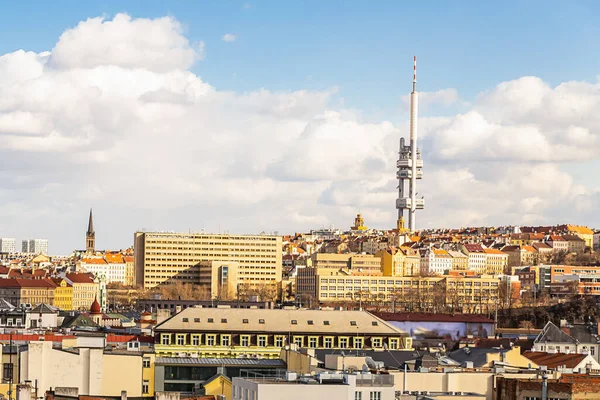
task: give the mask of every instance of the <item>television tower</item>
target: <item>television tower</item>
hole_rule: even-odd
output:
[[[398,215],[397,226],[398,232],[410,232],[412,233],[416,231],[416,210],[424,209],[424,198],[417,199],[417,190],[416,183],[418,179],[422,179],[423,175],[422,169],[423,165],[420,152],[417,147],[418,131],[417,133],[418,101],[418,93],[416,89],[416,55],[414,61],[413,88],[410,97],[410,144],[406,146],[404,137],[400,139],[399,154],[399,158],[397,162],[397,177],[399,182],[398,189],[398,197],[396,201],[396,207],[398,210]],[[409,220],[408,230],[405,226],[404,212],[406,209]],[[408,196],[406,192],[406,186],[408,186]]]

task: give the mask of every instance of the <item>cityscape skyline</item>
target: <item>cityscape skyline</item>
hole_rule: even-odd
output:
[[[257,4],[229,6],[235,25],[213,26],[200,17],[189,18],[175,8],[172,13],[153,2],[148,10],[122,10],[114,4],[99,12],[94,5],[68,12],[43,33],[10,36],[0,46],[0,154],[3,164],[0,216],[3,220],[0,237],[47,237],[57,255],[85,246],[80,236],[90,207],[97,213],[98,249],[131,246],[134,232],[138,229],[246,233],[304,231],[325,226],[347,227],[359,211],[371,228],[394,229],[397,217],[394,207],[397,181],[394,176],[399,137],[408,138],[408,106],[412,54],[420,55],[420,150],[428,168],[421,189],[429,205],[420,214],[418,228],[494,225],[551,225],[565,222],[593,226],[600,224],[596,211],[600,193],[592,171],[600,166],[599,122],[592,111],[600,100],[591,70],[600,66],[591,61],[585,68],[562,64],[553,71],[516,51],[518,60],[503,49],[504,62],[486,72],[465,52],[442,56],[434,44],[440,31],[421,32],[411,47],[403,36],[413,23],[395,29],[387,18],[379,22],[396,40],[384,37],[377,41],[390,60],[381,73],[390,84],[368,91],[355,82],[377,74],[373,65],[357,78],[344,71],[334,78],[329,69],[340,67],[327,55],[340,45],[320,21],[317,25],[323,34],[321,46],[302,50],[307,56],[324,60],[323,69],[303,65],[303,79],[299,79],[297,68],[266,52],[263,66],[277,70],[271,80],[253,63],[243,72],[250,48],[253,56],[270,47],[262,33],[251,33],[257,21],[270,20],[282,9]],[[559,30],[574,46],[572,57],[582,58],[583,32],[568,28],[552,17],[549,25]],[[541,30],[525,36],[546,55],[551,54]],[[2,18],[4,29],[15,29],[3,19],[19,13],[19,6],[12,4]],[[350,54],[342,50],[336,55],[355,71]],[[363,10],[355,5],[345,10],[349,21]],[[153,42],[141,39],[150,30],[165,39]],[[472,33],[482,27],[466,26],[454,35]],[[594,12],[597,5],[580,3],[578,7]],[[298,39],[283,31],[282,35],[298,46]],[[119,45],[125,48],[124,54],[109,51]],[[318,43],[318,37],[307,35],[307,43]],[[205,15],[225,11],[209,7]],[[521,17],[513,16],[507,21],[516,25]],[[330,14],[330,5],[321,10]]]

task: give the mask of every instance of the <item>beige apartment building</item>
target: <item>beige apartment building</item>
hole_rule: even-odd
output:
[[[492,275],[496,275],[501,274],[507,272],[508,264],[508,254],[505,253],[497,249],[493,249],[486,248],[484,251],[486,255],[486,273]]]
[[[488,309],[498,300],[499,279],[491,276],[470,277],[452,276],[412,277],[378,276],[348,276],[341,273],[326,275],[319,275],[314,268],[304,268],[298,270],[296,290],[299,297],[304,298],[310,298],[323,303],[337,303],[357,301],[385,303],[410,306],[419,303],[420,308],[427,309],[444,304],[450,305],[455,308],[467,308],[481,312]]]
[[[244,235],[156,232],[136,232],[134,238],[134,256],[136,284],[141,285],[145,288],[152,288],[163,284],[178,283],[200,283],[201,263],[214,261],[223,262],[237,262],[237,278],[241,284],[268,284],[275,283],[281,280],[282,270],[282,240],[281,236],[255,235]]]

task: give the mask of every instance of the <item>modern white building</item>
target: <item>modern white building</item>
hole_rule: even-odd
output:
[[[16,239],[14,238],[0,238],[0,252],[3,253],[15,253],[16,251]]]
[[[48,239],[30,239],[28,240],[22,240],[22,253],[43,254],[48,254]]]
[[[321,373],[313,377],[298,376],[295,372],[288,372],[285,379],[247,378],[233,378],[232,395],[232,400],[277,400],[281,399],[292,400],[318,399],[337,400],[395,400],[394,376],[365,373],[352,374],[344,373]]]

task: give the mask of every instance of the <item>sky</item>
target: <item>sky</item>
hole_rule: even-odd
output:
[[[97,248],[116,249],[130,247],[136,229],[244,233],[277,232],[281,234],[333,226],[347,229],[360,211],[371,228],[395,227],[395,163],[399,138],[408,135],[408,95],[411,89],[413,54],[418,56],[419,136],[425,167],[419,193],[426,198],[426,209],[417,214],[417,228],[574,223],[600,227],[600,185],[597,178],[600,167],[600,63],[596,44],[600,31],[600,4],[592,1],[464,2],[248,1],[15,2],[3,4],[0,14],[0,237],[49,238],[51,254],[66,254],[84,246],[88,212],[93,206]]]

